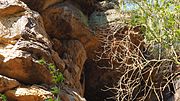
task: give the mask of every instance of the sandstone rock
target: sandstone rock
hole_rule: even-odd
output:
[[[54,4],[65,1],[63,0],[20,0],[22,1],[28,5],[28,7],[32,9],[32,10],[39,11],[39,12],[45,9]]]
[[[14,88],[19,86],[21,84],[19,82],[13,79],[0,75],[0,93],[1,93]]]
[[[8,101],[44,101],[49,98],[53,98],[53,94],[50,92],[38,87],[39,86],[32,86],[30,87],[20,87],[14,90],[10,90],[6,92],[5,93],[6,97],[7,95]]]
[[[78,6],[79,4],[81,9],[85,14],[89,14],[88,15],[92,13],[95,9],[95,6],[97,2],[98,1],[100,0],[71,0],[77,3],[78,3]]]
[[[26,83],[50,83],[51,81],[51,75],[48,70],[46,66],[38,64],[38,60],[42,58],[43,57],[48,62],[52,63],[53,61],[51,55],[51,48],[52,46],[44,29],[43,23],[41,18],[39,14],[36,12],[27,10],[27,11],[22,12],[13,14],[14,15],[7,15],[6,13],[6,17],[1,16],[0,19],[0,74],[2,74],[9,77],[14,78],[21,82]],[[8,12],[13,10],[13,8],[9,8],[5,6],[3,7],[6,7],[0,11]],[[18,5],[17,6],[21,5],[17,0]]]
[[[62,45],[56,40],[63,40],[76,39],[80,41],[84,46],[88,54],[92,52],[94,48],[92,47],[96,46],[97,42],[98,42],[97,39],[93,33],[88,27],[87,17],[77,8],[69,1],[67,1],[63,3],[56,4],[48,8],[42,12],[42,16],[44,21],[45,28],[47,32],[51,38],[56,39],[55,44],[58,45]],[[63,49],[57,48],[55,50],[61,50]],[[55,46],[58,47],[62,47],[60,46]]]
[[[51,37],[62,38],[61,34],[69,34],[69,37],[73,37],[78,38],[87,35],[91,35],[90,31],[88,30],[87,23],[87,17],[78,9],[69,2],[63,2],[65,3],[60,3],[52,6],[42,12],[42,15],[44,22],[45,27],[48,34],[50,34]],[[66,36],[67,37],[68,39],[68,36]]]
[[[60,58],[58,53],[52,50],[52,58],[56,66],[56,68],[60,70],[61,72],[64,71],[65,67],[65,65],[64,61]]]
[[[66,82],[70,86],[79,90],[78,92],[81,96],[83,93],[83,89],[81,84],[80,83],[81,75],[84,65],[85,62],[87,57],[86,56],[86,52],[82,44],[77,40],[70,40],[68,41],[64,41],[63,48],[64,46],[64,50],[62,58],[66,65],[66,70],[64,71],[64,75],[66,79],[65,83]]]
[[[82,43],[77,40],[67,40],[69,41],[65,41],[63,42],[64,52],[63,52],[64,54],[62,58],[65,59],[69,59],[69,61],[75,63],[73,64],[77,64],[78,68],[79,66],[81,71],[82,69],[82,68],[87,57],[86,56],[86,52],[82,44]],[[79,74],[78,72],[77,74]]]
[[[61,94],[60,97],[62,101],[72,101],[73,99],[72,99],[72,96],[69,95],[64,93],[64,94]],[[72,99],[72,100],[71,99]]]
[[[27,9],[26,5],[23,3],[19,1],[15,0],[1,0],[0,3],[0,16],[4,16],[14,14],[20,12],[25,11],[25,9]]]
[[[96,30],[96,28],[101,27],[106,27],[106,26],[115,24],[115,25],[119,24],[123,24],[125,22],[123,21],[126,17],[126,19],[130,17],[130,16],[127,15],[129,14],[124,14],[120,12],[115,9],[107,9],[109,10],[101,11],[95,11],[91,14],[89,20],[90,18],[89,23],[92,29]]]
[[[65,90],[61,91],[60,97],[62,101],[86,101],[86,99],[81,97],[79,94],[74,91],[70,90],[71,89],[67,89],[64,91]]]
[[[113,0],[104,0],[102,1],[97,3],[96,6],[97,6],[95,11],[90,15],[89,20],[89,24],[92,29],[96,31],[96,29],[103,28],[107,28],[112,25],[115,26],[121,24],[121,25],[125,24],[124,21],[124,19],[129,19],[130,17],[131,16],[127,13],[120,11],[118,7],[119,5],[119,1]]]
[[[52,39],[53,45],[53,49],[57,52],[58,52],[59,55],[63,54],[62,53],[63,47],[62,46],[62,42],[58,39],[54,38]]]

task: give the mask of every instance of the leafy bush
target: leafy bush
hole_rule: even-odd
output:
[[[180,11],[179,9],[180,7],[176,1],[177,0],[148,0],[144,0],[140,2],[136,2],[135,0],[132,0],[133,3],[138,5],[139,9],[136,10],[131,12],[132,16],[131,20],[129,22],[131,25],[136,26],[138,25],[143,26],[146,28],[145,33],[145,41],[150,44],[152,46],[150,51],[158,52],[157,55],[159,59],[162,58],[174,58],[177,62],[177,54],[176,52],[180,51],[180,31],[179,26],[180,28],[180,23],[178,19],[180,19]]]

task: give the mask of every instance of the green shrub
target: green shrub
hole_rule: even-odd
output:
[[[4,94],[0,94],[0,100],[5,101],[7,101],[7,99],[5,95]]]
[[[158,59],[167,58],[175,59],[177,64],[177,56],[176,52],[180,51],[180,28],[179,30],[180,24],[180,20],[179,22],[180,16],[180,9],[179,11],[180,6],[178,5],[178,1],[174,0],[143,0],[140,2],[135,1],[137,0],[131,0],[134,4],[138,5],[139,9],[131,11],[131,18],[129,22],[132,26],[136,26],[138,25],[146,27],[145,34],[144,33],[146,43],[151,44],[151,50],[149,51],[157,52],[158,56]]]
[[[38,63],[42,65],[45,65],[46,63],[45,59],[44,58],[40,58],[42,59],[38,60]]]
[[[64,80],[63,74],[58,70],[60,69],[57,69],[55,65],[52,63],[47,63],[44,58],[42,58],[39,60],[38,61],[39,64],[47,66],[48,70],[49,68],[50,73],[52,76],[52,83],[53,81],[55,85],[51,88],[51,92],[56,96],[53,100],[53,98],[49,98],[45,100],[48,101],[60,101],[59,95],[60,93],[60,86],[61,84]]]

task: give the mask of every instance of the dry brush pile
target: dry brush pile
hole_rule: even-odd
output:
[[[121,76],[117,86],[113,88],[108,88],[116,92],[117,96],[116,97],[117,100],[122,101],[134,101],[135,99],[144,100],[148,99],[148,97],[155,96],[152,94],[156,94],[155,95],[159,101],[161,101],[165,95],[164,96],[164,92],[166,93],[173,90],[172,85],[173,87],[173,80],[178,74],[179,73],[175,73],[175,65],[173,60],[169,59],[159,59],[153,58],[153,53],[148,52],[148,48],[146,47],[142,36],[135,31],[138,27],[131,28],[129,27],[122,27],[118,26],[120,27],[110,29],[113,32],[106,33],[102,33],[101,37],[103,45],[103,48],[102,46],[103,51],[99,52],[100,54],[99,56],[98,54],[99,61],[107,61],[109,65],[106,67],[99,67],[101,68],[105,68],[114,70],[118,72]]]
[[[156,2],[156,6],[148,4],[147,1],[141,1],[144,3],[132,2],[139,6],[139,11],[135,12],[137,14],[132,13],[131,21],[127,24],[118,24],[105,28],[99,29],[101,34],[98,36],[102,44],[101,50],[97,52],[98,61],[103,61],[108,64],[104,67],[99,68],[104,68],[119,72],[120,77],[118,83],[112,88],[107,88],[116,94],[116,96],[111,98],[120,101],[166,101],[173,95],[175,90],[174,85],[175,78],[180,74],[178,71],[179,59],[179,40],[180,36],[179,29],[179,22],[177,19],[179,18],[178,7],[180,7],[173,4],[176,2],[170,1],[168,2],[165,0],[162,6]],[[174,11],[167,10],[173,5],[174,7]]]

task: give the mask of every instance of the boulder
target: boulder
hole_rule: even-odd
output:
[[[88,15],[92,13],[95,9],[95,6],[97,2],[98,1],[100,0],[71,0],[77,3],[80,7],[80,8],[84,13]]]
[[[56,48],[54,49],[59,51],[59,54],[61,54],[62,48],[60,48],[61,46],[61,41],[58,40],[66,40],[75,39],[80,41],[84,46],[86,51],[87,51],[89,57],[89,53],[91,53],[98,42],[97,39],[93,33],[88,27],[88,18],[74,5],[76,4],[70,1],[65,1],[65,2],[57,4],[54,5],[48,8],[41,12],[42,14],[43,19],[46,31],[53,40],[54,43]]]
[[[45,9],[54,4],[65,1],[63,0],[20,0],[22,1],[26,4],[27,4],[30,9],[40,12]]]
[[[63,38],[63,35],[61,34],[64,34],[64,37],[67,37],[67,39],[69,34],[69,37],[80,38],[83,36],[87,35],[87,36],[91,35],[90,30],[88,30],[88,28],[87,17],[77,8],[69,2],[65,1],[67,2],[57,4],[52,6],[48,8],[42,12],[42,15],[44,22],[45,27],[47,32],[50,36],[51,37],[60,38],[58,39]]]
[[[13,0],[1,0],[0,3],[0,16],[4,16],[14,14],[16,13],[25,11],[25,9],[27,9],[26,5],[22,2],[21,1]]]
[[[10,90],[19,86],[20,86],[20,83],[16,80],[10,78],[0,75],[0,93],[4,92],[8,90]]]
[[[63,50],[62,58],[66,65],[66,68],[64,72],[64,75],[66,79],[65,78],[65,83],[74,89],[79,93],[77,94],[83,95],[84,91],[83,84],[79,81],[81,80],[81,76],[84,66],[84,64],[87,58],[85,49],[84,48],[82,44],[77,40],[67,40],[69,41],[64,41],[63,44],[64,52]]]
[[[92,29],[96,31],[96,30],[100,28],[105,28],[103,27],[107,28],[108,26],[115,25],[113,26],[120,24],[124,24],[124,19],[127,19],[131,17],[129,15],[122,12],[117,11],[119,10],[113,9],[106,9],[108,10],[100,11],[94,11],[90,16],[89,24]]]
[[[13,15],[7,13],[0,17],[0,74],[13,78],[21,82],[30,84],[37,83],[45,83],[50,84],[52,79],[48,69],[47,70],[47,66],[38,63],[38,61],[42,58],[44,58],[47,63],[54,63],[53,60],[60,60],[60,58],[52,59],[56,57],[52,57],[54,53],[52,49],[52,45],[46,33],[44,28],[43,23],[41,16],[37,12],[29,10],[28,10],[27,6],[22,6],[19,0],[16,3],[12,2],[14,5],[17,4],[16,6],[25,7],[23,8],[27,10],[19,13],[19,9],[15,9],[8,6],[6,8],[6,2],[4,5],[4,9],[1,9],[2,12],[10,12],[13,10],[15,10]],[[10,0],[5,0],[8,1]]]
[[[20,87],[16,89],[7,91],[6,93],[5,91],[6,98],[7,96],[8,101],[44,101],[49,98],[53,98],[54,97],[52,93],[49,91],[43,89],[37,86],[31,86],[29,87]]]

